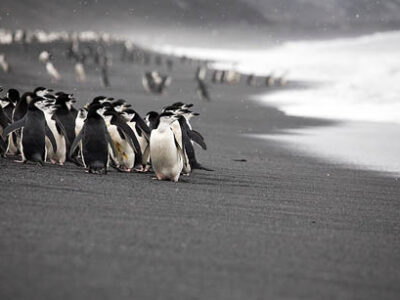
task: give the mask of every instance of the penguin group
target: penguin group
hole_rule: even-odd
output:
[[[194,169],[212,170],[204,167],[196,159],[194,143],[206,151],[207,147],[202,135],[191,126],[191,119],[199,114],[189,109],[194,105],[176,102],[163,108],[160,112],[151,111],[143,118],[123,99],[116,99],[104,96],[98,96],[78,110],[74,106],[76,98],[71,94],[42,87],[38,87],[31,91],[21,94],[15,89],[9,89],[5,96],[0,98],[0,149],[2,156],[21,156],[18,162],[25,163],[29,161],[42,165],[47,162],[62,165],[67,161],[84,167],[86,172],[96,174],[106,174],[110,167],[122,172],[154,172],[158,180],[178,181],[181,175],[190,175]]]

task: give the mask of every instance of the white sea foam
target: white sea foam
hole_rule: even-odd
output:
[[[285,43],[280,46],[269,49],[240,51],[217,49],[178,48],[166,46],[161,49],[165,52],[205,59],[210,59],[218,61],[214,66],[220,68],[231,68],[246,73],[265,75],[272,72],[278,76],[288,71],[288,79],[304,81],[311,81],[322,84],[310,89],[281,91],[262,96],[260,100],[275,104],[289,115],[306,116],[322,118],[354,120],[361,121],[395,122],[400,123],[400,32],[386,32],[355,38],[347,38],[324,41],[298,41]]]

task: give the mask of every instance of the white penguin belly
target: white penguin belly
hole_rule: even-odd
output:
[[[132,148],[127,141],[121,138],[117,130],[116,126],[112,125],[108,128],[108,129],[116,150],[116,156],[112,155],[113,159],[118,166],[128,168],[126,169],[130,169],[134,168],[135,154]],[[110,148],[110,153],[114,153],[111,150]]]
[[[178,150],[175,144],[174,136],[171,130],[160,132],[156,130],[153,130],[150,140],[150,153],[152,165],[154,170],[156,174],[161,174],[164,178],[169,179],[173,179],[179,176],[182,170],[183,166],[183,161],[181,155]]]

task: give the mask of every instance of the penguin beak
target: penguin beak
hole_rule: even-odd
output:
[[[201,113],[194,112],[190,113],[194,116],[199,116],[200,114]]]

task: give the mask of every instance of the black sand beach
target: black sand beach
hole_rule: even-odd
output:
[[[288,151],[276,142],[250,138],[245,134],[271,133],[284,129],[305,126],[323,125],[327,121],[289,117],[272,107],[266,107],[249,100],[252,94],[269,91],[262,88],[248,88],[244,83],[234,86],[212,85],[212,103],[205,103],[197,99],[193,77],[195,67],[175,64],[172,85],[165,96],[155,97],[145,93],[141,85],[141,76],[147,67],[120,63],[116,56],[110,71],[111,89],[102,89],[95,71],[90,71],[89,83],[81,85],[74,82],[72,65],[57,56],[55,63],[64,79],[60,83],[52,84],[37,60],[39,48],[29,52],[28,58],[19,50],[1,46],[9,58],[14,73],[7,75],[0,73],[0,84],[6,88],[13,87],[27,90],[39,85],[72,92],[78,97],[80,105],[100,94],[126,99],[141,115],[176,101],[192,102],[201,116],[191,122],[204,136],[209,147],[208,151],[197,150],[199,161],[215,172],[196,171],[176,184],[152,180],[153,174],[124,174],[111,170],[107,176],[89,175],[75,165],[53,166],[20,165],[9,159],[0,159],[0,299],[325,299],[400,299],[400,184],[397,179],[372,172],[346,168],[305,157],[294,150]]]

